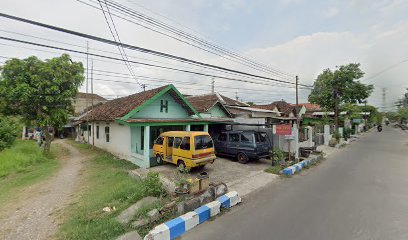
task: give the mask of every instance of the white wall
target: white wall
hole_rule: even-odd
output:
[[[100,122],[98,123],[94,123],[94,127],[91,132],[89,139],[89,143],[92,144],[94,131],[96,132],[98,125],[99,127],[99,138],[98,140],[95,133],[95,146],[99,148],[103,149],[117,156],[122,159],[131,160],[131,146],[130,131],[130,127],[111,122],[111,123]],[[105,127],[109,125],[109,142],[106,142]],[[84,135],[85,141],[88,141],[88,132],[85,130]]]

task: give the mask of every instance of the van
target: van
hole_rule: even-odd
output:
[[[214,148],[213,140],[207,132],[174,131],[170,131],[161,134],[154,142],[153,150],[157,163],[161,164],[164,162],[171,163],[187,169],[196,168],[203,168],[208,163],[213,163],[216,158]]]
[[[269,158],[270,156],[271,145],[269,141],[266,133],[254,131],[229,131],[227,132],[223,132],[216,138],[214,142],[217,155],[221,155],[233,157],[237,159],[240,163],[244,164],[253,159],[257,160],[261,158]]]

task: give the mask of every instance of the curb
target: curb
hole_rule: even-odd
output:
[[[281,171],[280,173],[287,176],[293,176],[296,172],[300,172],[301,170],[302,169],[311,164],[315,163],[323,158],[322,157],[321,155],[317,156],[312,158],[306,159],[300,162],[286,168],[282,170]]]
[[[236,205],[241,202],[241,199],[236,191],[232,191],[221,196],[214,201],[206,204],[194,210],[157,226],[148,233],[144,238],[144,240],[161,240],[174,239],[180,236],[189,230],[202,223],[208,220],[212,217],[220,213],[221,208],[230,208]]]

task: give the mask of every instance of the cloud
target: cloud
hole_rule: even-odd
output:
[[[324,16],[329,18],[337,16],[339,13],[339,9],[333,7],[323,12],[323,14]]]

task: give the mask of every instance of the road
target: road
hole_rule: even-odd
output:
[[[368,133],[358,140],[330,157],[319,165],[303,172],[299,175],[289,179],[283,179],[248,197],[243,203],[224,214],[189,231],[182,239],[212,239],[235,240],[239,239],[298,240],[335,240],[354,239],[358,240],[373,239],[383,240],[392,239],[408,239],[408,134],[394,128],[386,127],[382,133],[375,131]]]

